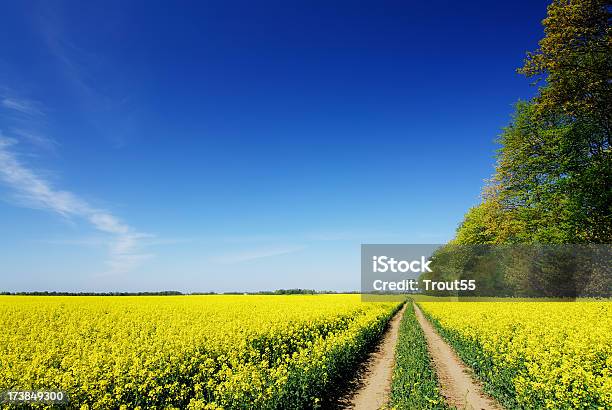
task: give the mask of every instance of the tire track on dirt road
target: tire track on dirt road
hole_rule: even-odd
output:
[[[375,351],[371,353],[365,364],[364,368],[360,373],[357,380],[358,388],[347,398],[340,401],[343,403],[342,408],[346,409],[361,410],[375,410],[385,406],[389,400],[389,395],[391,388],[391,383],[395,361],[395,349],[398,339],[400,323],[406,308],[405,303],[401,310],[397,312],[393,318],[389,321],[388,327],[380,343]]]
[[[441,387],[440,392],[445,398],[448,405],[457,409],[492,410],[504,409],[499,404],[485,393],[480,385],[473,379],[471,370],[460,360],[455,352],[441,337],[436,331],[431,323],[426,319],[418,306],[414,303],[417,319],[423,330],[426,338],[430,355],[434,363],[439,382]]]

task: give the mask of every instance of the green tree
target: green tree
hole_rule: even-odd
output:
[[[493,182],[496,186],[496,199],[504,211],[524,229],[503,238],[509,242],[569,243],[612,243],[612,153],[610,148],[612,103],[612,40],[610,28],[610,2],[598,0],[554,0],[549,7],[547,16],[543,21],[546,36],[540,41],[538,50],[528,55],[524,65],[519,72],[546,82],[531,102],[519,102],[511,123],[500,136],[501,147]],[[505,221],[509,218],[495,218],[493,222]]]
[[[458,228],[453,243],[460,245],[491,244],[502,244],[509,243],[524,242],[528,235],[527,225],[525,221],[520,220],[517,216],[517,211],[506,207],[505,208],[500,199],[500,185],[496,183],[490,183],[485,188],[483,194],[483,201],[478,205],[469,209]]]
[[[505,242],[515,242],[569,243],[579,241],[581,226],[577,207],[571,205],[575,174],[572,170],[572,148],[565,144],[573,138],[571,124],[565,124],[565,116],[550,116],[545,120],[535,113],[536,109],[535,104],[520,102],[517,106],[513,120],[509,126],[505,128],[499,140],[501,147],[493,180],[497,187],[497,200],[506,214],[510,214],[521,223],[523,230]]]
[[[612,70],[612,39],[610,26],[612,2],[605,0],[553,0],[548,9],[547,16],[542,22],[545,29],[545,37],[540,41],[538,50],[528,53],[524,66],[518,70],[527,76],[546,81],[546,85],[535,99],[537,110],[545,113],[558,111],[572,118],[588,118],[593,121],[597,131],[592,136],[593,149],[602,151],[610,146],[610,138],[612,114],[611,106],[612,90],[611,76]]]
[[[537,80],[541,85],[536,96],[528,102],[518,102],[511,122],[499,137],[500,148],[494,175],[484,190],[482,203],[470,209],[459,226],[454,240],[437,252],[433,259],[438,271],[432,277],[455,278],[469,276],[484,280],[487,292],[502,289],[499,285],[504,282],[525,294],[541,294],[546,288],[554,295],[574,295],[586,288],[587,294],[601,294],[601,289],[609,289],[610,278],[605,269],[596,264],[590,248],[583,254],[587,268],[576,271],[575,248],[553,247],[547,249],[535,244],[575,244],[612,243],[612,153],[610,144],[612,124],[612,69],[611,2],[599,0],[553,0],[543,21],[545,35],[536,51],[528,54],[520,73]],[[511,245],[497,249],[475,247],[474,244]],[[499,256],[504,261],[501,270],[492,262]],[[566,288],[551,286],[559,282],[570,284]],[[602,257],[609,261],[609,248]],[[524,248],[515,244],[530,244]]]
[[[548,8],[548,15],[543,21],[545,36],[539,43],[539,49],[528,54],[525,64],[518,72],[546,82],[529,106],[519,105],[514,122],[502,137],[503,146],[498,176],[501,181],[518,180],[512,173],[520,171],[524,182],[537,182],[526,187],[537,191],[530,194],[526,206],[536,206],[542,214],[542,221],[548,223],[548,236],[533,238],[539,240],[550,238],[552,242],[591,242],[612,243],[612,156],[611,147],[612,115],[612,59],[611,2],[603,0],[554,0]],[[504,200],[508,203],[524,197],[507,195]],[[519,165],[515,161],[528,159],[528,163]]]

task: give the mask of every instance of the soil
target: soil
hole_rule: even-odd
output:
[[[430,355],[434,363],[439,382],[441,386],[441,393],[446,399],[447,404],[458,409],[473,409],[477,410],[486,409],[502,409],[502,407],[491,398],[485,394],[480,384],[475,381],[471,371],[458,357],[454,351],[438,334],[432,325],[424,316],[418,307],[415,304],[415,312],[418,320],[425,334]]]
[[[357,378],[353,381],[354,389],[350,395],[340,400],[341,408],[345,409],[364,410],[376,410],[385,407],[388,402],[391,385],[391,381],[395,362],[395,348],[399,333],[399,326],[405,310],[405,305],[391,320],[385,333],[381,341],[376,350],[372,352],[362,368],[359,372]]]

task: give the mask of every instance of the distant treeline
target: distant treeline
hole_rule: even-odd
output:
[[[68,292],[46,291],[34,291],[32,292],[0,292],[0,295],[17,295],[40,296],[164,296],[183,295],[183,293],[178,291],[168,291],[146,292]]]
[[[272,291],[267,291],[249,292],[246,294],[257,295],[286,295],[315,294],[359,294],[359,291],[343,291],[339,292],[330,290],[323,290],[303,289],[298,288],[294,289],[280,289]],[[226,292],[222,294],[244,294],[237,292]]]
[[[326,290],[321,291],[310,289],[301,289],[280,289],[272,291],[244,292],[224,292],[220,293],[214,292],[199,292],[185,293],[178,291],[137,292],[67,292],[45,291],[21,292],[0,292],[0,295],[17,295],[40,296],[165,296],[188,295],[277,295],[330,294],[335,294],[339,293],[346,294],[355,294],[360,292],[355,291],[341,292]]]
[[[338,293],[333,291],[319,291],[311,289],[306,289],[296,288],[294,289],[280,289],[272,291],[245,292],[228,292],[222,293],[228,295],[243,294],[262,295],[283,295],[306,294],[327,294]]]

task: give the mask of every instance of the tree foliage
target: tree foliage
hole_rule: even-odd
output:
[[[612,40],[610,26],[610,2],[598,0],[555,1],[548,7],[548,16],[544,19],[545,37],[540,41],[538,50],[528,54],[524,66],[518,70],[529,77],[535,77],[546,82],[530,102],[518,102],[512,120],[499,137],[500,148],[495,173],[483,195],[483,203],[468,211],[457,233],[456,242],[465,244],[482,243],[612,243],[612,153],[610,145],[612,102]]]
[[[530,285],[544,289],[569,271],[568,265],[545,263],[546,269],[528,267],[532,260],[527,254],[531,252],[538,256],[556,254],[547,261],[568,259],[562,248],[544,251],[537,246],[544,244],[612,244],[612,153],[610,144],[612,124],[612,2],[603,0],[553,0],[543,21],[545,35],[536,50],[527,54],[524,64],[518,71],[540,84],[537,95],[529,101],[518,102],[511,120],[498,139],[500,145],[494,174],[483,190],[483,201],[468,211],[458,228],[455,239],[434,255],[434,264],[442,278],[457,278],[469,273],[480,276],[484,271],[481,249],[476,246],[464,247],[460,245],[538,245],[527,253],[521,251],[521,263],[509,264],[501,276],[499,270],[494,268],[483,282],[493,290],[499,285],[517,284],[527,292]],[[588,283],[591,294],[600,294],[599,285],[610,283],[610,272],[594,266],[590,278],[577,282]],[[570,289],[558,289],[558,294],[571,295],[575,286]]]
[[[610,78],[612,67],[610,12],[612,4],[609,0],[554,0],[548,8],[547,16],[543,21],[545,36],[539,43],[539,49],[528,54],[524,66],[518,70],[529,77],[544,79],[546,83],[535,100],[537,109],[546,115],[551,111],[558,111],[572,118],[591,118],[597,125],[601,134],[593,142],[602,150],[604,145],[610,146],[610,136],[612,111],[610,107],[612,92],[612,85]]]

